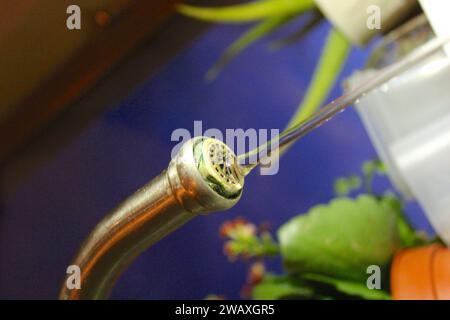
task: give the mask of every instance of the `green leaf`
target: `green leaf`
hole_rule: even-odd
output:
[[[258,40],[274,31],[283,25],[287,22],[291,20],[292,16],[277,16],[275,17],[268,18],[250,29],[230,45],[224,53],[215,64],[208,72],[206,76],[206,80],[212,80],[217,77],[217,76],[224,67],[227,64],[236,56],[241,52],[247,47]]]
[[[305,279],[319,282],[328,284],[333,286],[339,291],[345,294],[352,296],[357,296],[369,300],[390,300],[391,296],[387,292],[383,290],[373,289],[368,289],[366,282],[357,282],[345,280],[314,274],[302,274],[302,278]]]
[[[386,172],[384,164],[379,160],[370,160],[363,163],[362,168],[363,173],[367,176],[373,175],[376,173],[384,175]]]
[[[182,4],[177,6],[178,10],[183,14],[202,20],[216,22],[239,23],[253,21],[276,16],[297,14],[313,8],[315,5],[313,0],[262,0],[260,1],[247,3],[223,7],[199,7]]]
[[[260,300],[300,299],[328,299],[357,298],[375,300],[387,300],[392,298],[385,290],[368,289],[366,283],[355,282],[314,274],[302,274],[301,276],[293,274],[279,276],[272,274],[266,274],[263,280],[253,288],[252,293],[253,299]]]
[[[314,114],[327,97],[330,91],[334,85],[351,49],[351,44],[339,31],[332,29],[329,34],[318,64],[303,100],[290,120],[284,132],[288,131],[295,126],[300,124],[305,121]],[[280,156],[289,149],[289,145],[280,148]]]
[[[346,60],[351,47],[349,41],[338,31],[333,29],[330,32],[327,39],[318,64],[314,73],[313,78],[308,88],[305,96],[302,102],[299,106],[296,112],[288,124],[288,128],[304,121],[316,111],[327,97],[335,82]]]
[[[372,192],[372,185],[375,174],[385,175],[386,171],[384,165],[380,160],[376,159],[377,160],[372,160],[364,162],[362,166],[362,170],[364,178],[364,185],[367,193],[371,194]]]
[[[262,281],[254,287],[252,291],[252,295],[253,299],[260,300],[276,300],[288,298],[312,298],[314,295],[314,290],[303,283],[298,279],[294,279],[288,276],[278,276],[267,274]]]
[[[366,270],[369,265],[378,265],[382,269],[387,266],[394,253],[399,249],[400,243],[397,226],[397,217],[391,207],[386,205],[369,195],[362,195],[356,199],[340,198],[333,200],[330,204],[313,207],[308,214],[295,217],[282,226],[278,232],[281,253],[287,270],[326,275],[343,279],[358,281],[364,281],[367,277]]]
[[[360,188],[362,184],[362,182],[359,176],[353,175],[352,176],[343,178],[339,178],[335,180],[334,186],[334,190],[336,195],[341,196],[345,196],[349,194],[351,192]]]
[[[402,247],[413,247],[425,245],[429,242],[424,235],[416,231],[410,224],[407,220],[404,214],[402,202],[394,195],[391,193],[387,193],[380,199],[384,204],[392,208],[392,210],[396,213],[397,217],[397,223],[398,233],[401,241]]]
[[[317,10],[313,10],[311,15],[306,22],[306,23],[293,33],[287,36],[274,41],[269,44],[270,50],[275,51],[297,42],[301,40],[315,28],[323,21],[323,15]]]

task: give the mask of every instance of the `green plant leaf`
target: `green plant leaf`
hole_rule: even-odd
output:
[[[320,106],[327,97],[337,78],[346,60],[351,47],[349,41],[338,31],[333,29],[330,32],[327,39],[318,64],[314,73],[312,80],[305,96],[297,111],[291,120],[288,126],[289,127],[305,120],[313,114]]]
[[[351,192],[360,188],[362,184],[360,177],[356,175],[351,175],[353,176],[339,178],[335,180],[334,186],[334,190],[336,195],[341,196],[345,196],[349,194]]]
[[[199,7],[182,4],[177,6],[179,12],[186,15],[202,20],[214,22],[239,23],[253,21],[275,16],[298,14],[314,7],[315,5],[313,0],[262,0],[260,1],[247,3],[223,7]]]
[[[302,274],[302,278],[305,279],[319,282],[328,284],[333,286],[339,291],[350,296],[357,296],[364,299],[369,300],[390,300],[391,298],[390,294],[383,290],[373,289],[368,289],[366,282],[358,282],[343,280],[336,278],[321,275],[313,274]]]
[[[290,120],[286,128],[286,131],[295,126],[305,121],[314,114],[327,97],[343,67],[351,48],[351,44],[339,31],[332,29],[328,36],[318,64],[303,100]],[[280,156],[289,149],[289,146],[280,148]]]
[[[377,160],[370,160],[363,163],[362,168],[364,184],[367,193],[372,193],[372,186],[373,180],[376,174],[385,175],[386,171],[384,165],[380,160],[376,159]]]
[[[381,201],[386,205],[392,208],[392,210],[396,213],[397,217],[397,223],[398,233],[401,241],[402,247],[413,247],[425,245],[430,242],[425,235],[418,232],[412,227],[404,215],[403,206],[402,202],[392,193],[387,193],[381,197]]]
[[[285,47],[301,40],[308,34],[323,21],[323,17],[318,10],[313,10],[310,16],[304,25],[303,25],[297,30],[293,33],[287,36],[280,39],[274,41],[269,44],[269,50],[275,51]]]
[[[206,76],[206,80],[211,80],[215,79],[220,72],[224,67],[230,61],[247,47],[258,40],[276,30],[280,27],[286,23],[291,20],[292,16],[278,16],[269,18],[261,22],[246,32],[229,46],[220,58],[208,72]]]
[[[314,274],[308,274],[294,275],[296,274],[282,275],[266,274],[263,280],[253,288],[252,293],[253,299],[260,300],[300,299],[356,299],[358,298],[370,300],[387,300],[392,298],[385,290],[368,289],[365,283],[343,280],[326,276]]]
[[[252,291],[252,295],[253,299],[260,300],[276,300],[288,298],[310,298],[314,297],[314,290],[310,287],[307,286],[299,280],[292,278],[288,276],[278,276],[267,274],[262,281],[254,287]]]
[[[383,175],[386,173],[386,170],[383,162],[377,159],[378,160],[373,160],[365,161],[362,166],[362,170],[364,175],[369,176],[373,175],[377,173]]]
[[[280,251],[287,269],[293,271],[320,274],[347,280],[364,281],[367,277],[366,269],[370,265],[378,265],[382,269],[386,267],[393,255],[400,247],[400,243],[397,226],[397,217],[391,207],[369,195],[363,195],[354,200],[347,198],[338,198],[332,201],[327,205],[320,205],[312,208],[307,214],[295,217],[282,226],[278,231]]]

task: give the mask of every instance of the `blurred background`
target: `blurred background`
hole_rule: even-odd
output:
[[[149,1],[119,0],[76,1],[82,10],[82,29],[70,31],[66,27],[66,7],[75,1],[29,0],[1,2],[0,10],[0,299],[52,299],[56,298],[67,267],[84,239],[102,217],[122,200],[165,168],[170,160],[170,151],[176,143],[171,141],[171,133],[179,127],[192,131],[195,119],[203,121],[203,128],[283,129],[307,88],[329,28],[325,22],[296,44],[275,52],[266,49],[271,37],[258,42],[233,61],[213,83],[205,82],[204,75],[225,48],[244,30],[245,26],[210,25],[180,16],[174,12],[173,3],[167,0]],[[355,110],[350,109],[297,143],[281,160],[279,173],[274,176],[260,176],[254,173],[246,181],[247,187],[239,204],[229,211],[195,219],[141,255],[119,280],[111,298],[120,299],[201,299],[212,293],[236,299],[246,277],[246,264],[229,262],[223,254],[218,229],[225,220],[240,216],[258,224],[268,222],[274,229],[294,215],[305,212],[313,205],[329,201],[333,195],[333,182],[337,177],[357,173],[363,161],[377,157]],[[340,79],[339,84],[354,71],[363,68],[371,49],[353,49]],[[415,227],[431,233],[431,229],[418,206],[410,204],[407,212]],[[276,272],[281,267],[278,260],[269,263],[269,269]],[[338,84],[329,97],[336,97],[343,92]],[[386,188],[387,181],[377,181],[377,188]],[[296,29],[295,22],[282,32]],[[207,4],[223,4],[231,1],[214,1]]]

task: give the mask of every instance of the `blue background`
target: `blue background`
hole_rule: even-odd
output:
[[[2,195],[0,249],[0,298],[56,298],[65,270],[82,241],[101,218],[118,203],[166,167],[170,159],[170,151],[176,143],[170,141],[172,130],[187,127],[192,133],[194,120],[203,120],[203,129],[250,128],[283,128],[303,96],[321,51],[329,26],[324,24],[297,44],[277,52],[269,52],[266,45],[273,36],[254,45],[229,65],[215,82],[204,82],[204,74],[228,44],[244,30],[244,26],[219,26],[212,28],[144,85],[68,143],[13,189],[5,190]],[[222,252],[222,242],[217,231],[223,221],[241,215],[256,223],[270,222],[274,229],[292,216],[306,211],[313,205],[329,201],[333,196],[332,184],[335,178],[357,172],[362,162],[377,156],[354,109],[348,110],[297,143],[281,160],[279,174],[272,176],[250,175],[247,180],[245,192],[239,204],[230,211],[197,218],[141,255],[118,282],[112,297],[119,299],[180,299],[203,298],[209,293],[223,294],[228,298],[239,298],[239,291],[245,281],[247,265],[240,263],[229,263]],[[340,81],[357,69],[363,68],[370,49],[354,49],[351,54]],[[417,205],[409,205],[408,213],[417,227],[431,230]],[[270,270],[280,271],[280,261],[269,263]],[[338,84],[330,94],[336,98],[342,92]],[[386,182],[380,181],[377,188],[386,188]]]

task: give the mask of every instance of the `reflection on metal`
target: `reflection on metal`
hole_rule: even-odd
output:
[[[68,289],[64,280],[59,299],[104,299],[108,297],[117,279],[128,265],[143,251],[197,215],[228,209],[235,205],[240,198],[244,181],[237,168],[236,156],[221,142],[212,138],[198,137],[186,142],[166,170],[126,200],[100,222],[84,243],[80,251],[72,264],[81,267],[81,289]],[[216,167],[210,164],[219,162],[223,169],[219,174],[219,178],[215,178]],[[211,153],[211,146],[214,146],[215,152]]]

